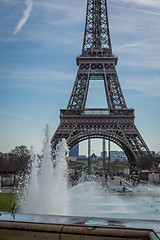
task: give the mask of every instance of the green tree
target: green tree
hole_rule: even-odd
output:
[[[10,154],[9,152],[10,160],[10,168],[15,169],[13,170],[16,174],[16,172],[21,172],[25,170],[28,165],[28,161],[30,158],[30,153],[26,146],[22,145],[20,146],[16,146],[15,149],[11,150]]]
[[[26,146],[22,145],[20,146],[16,146],[15,149],[11,150],[11,152],[10,153],[19,157],[24,157],[29,156],[29,151]]]
[[[139,158],[140,168],[144,170],[150,170],[152,168],[156,168],[157,166],[157,159],[155,157],[149,156],[146,155],[145,157],[145,155]]]

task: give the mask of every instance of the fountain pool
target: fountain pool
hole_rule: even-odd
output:
[[[26,178],[24,190],[24,197],[21,201],[21,207],[19,212],[24,213],[40,214],[59,215],[94,217],[115,218],[140,219],[155,220],[160,220],[160,191],[157,187],[150,195],[138,193],[125,194],[110,193],[106,192],[104,188],[101,188],[100,183],[96,181],[83,182],[71,188],[68,188],[67,167],[66,157],[69,151],[67,145],[65,138],[57,146],[55,163],[51,159],[51,154],[49,130],[49,126],[47,124],[45,132],[45,136],[43,144],[43,154],[42,161],[39,160],[34,153],[33,148],[31,151],[31,158],[30,173]]]
[[[156,220],[160,220],[160,195],[157,190],[151,194],[135,193],[124,194],[112,193],[112,194],[105,191],[106,190],[100,187],[99,183],[95,182],[86,182],[78,185],[69,191],[70,207],[70,216],[80,216],[99,217],[110,218],[137,219]]]

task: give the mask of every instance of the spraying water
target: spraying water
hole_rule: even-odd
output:
[[[69,151],[65,138],[57,145],[56,152],[55,166],[53,168],[53,162],[51,158],[50,138],[49,133],[49,125],[46,125],[45,136],[43,144],[43,155],[41,160],[34,154],[33,147],[31,150],[31,162],[29,168],[29,173],[26,177],[24,187],[24,196],[21,202],[21,207],[20,211],[26,213],[48,214],[57,215],[69,215],[68,201],[69,203],[68,197],[68,193],[67,170],[67,166],[66,157]]]
[[[20,211],[26,213],[57,215],[63,215],[82,216],[118,218],[151,219],[159,219],[160,205],[160,196],[158,191],[156,189],[156,197],[154,194],[148,195],[135,195],[137,194],[126,195],[112,194],[105,192],[105,189],[101,188],[98,181],[82,182],[73,187],[68,189],[66,156],[69,152],[65,138],[58,144],[55,153],[56,156],[54,164],[51,158],[51,153],[49,131],[49,127],[47,124],[45,132],[45,136],[43,144],[43,156],[40,160],[34,153],[33,147],[31,150],[31,159],[29,167],[29,174],[26,175],[24,187],[24,196],[21,200],[21,207]]]

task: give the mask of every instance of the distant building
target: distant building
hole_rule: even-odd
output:
[[[152,156],[155,157],[156,157],[156,155],[155,151],[151,151]]]
[[[127,158],[125,153],[122,151],[110,151],[110,155],[111,161],[118,161],[122,162],[126,160],[126,158]],[[108,159],[107,151],[105,151],[105,159]],[[103,158],[103,152],[101,152],[101,158]]]
[[[107,159],[107,151],[105,151],[105,159]],[[101,152],[101,158],[103,158],[103,152]]]
[[[88,159],[89,158],[85,155],[79,155],[78,157],[78,161],[79,160],[87,161]]]
[[[156,155],[155,151],[150,151],[153,157],[156,157]],[[148,152],[145,151],[144,154],[148,155]]]
[[[73,149],[72,147],[69,153],[69,156],[72,157],[78,157],[79,155],[79,144],[75,144],[77,145],[73,146]]]
[[[127,164],[126,164],[123,169],[123,173],[126,177],[126,175],[130,175],[130,166]]]
[[[122,151],[110,151],[110,156],[113,157],[126,157],[125,153]]]
[[[151,184],[160,184],[160,172],[158,171],[153,171],[143,170],[140,172],[140,176],[141,180],[143,180],[150,183]]]
[[[160,172],[149,172],[148,175],[148,182],[152,184],[160,184]]]

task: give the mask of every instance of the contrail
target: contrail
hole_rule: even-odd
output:
[[[22,118],[27,120],[36,121],[34,122],[44,123],[44,122],[37,119],[31,118],[26,116],[20,115],[13,113],[2,111],[0,111],[0,113],[1,113],[15,117]]]
[[[25,3],[27,7],[26,8],[23,13],[23,16],[22,17],[18,23],[15,29],[14,34],[17,34],[21,29],[28,19],[31,13],[33,5],[33,1],[31,0],[26,0]]]

